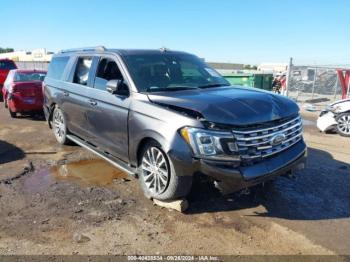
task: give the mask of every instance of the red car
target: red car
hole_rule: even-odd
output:
[[[2,93],[1,91],[8,74],[10,70],[15,69],[17,69],[17,67],[15,63],[11,60],[7,59],[0,59],[0,102],[4,101],[3,100]]]
[[[10,71],[4,84],[2,91],[3,94],[5,107],[9,109],[11,117],[16,117],[18,113],[25,113],[29,112],[42,111],[43,107],[43,103],[42,82],[46,75],[46,71],[30,70],[22,70],[16,69]]]

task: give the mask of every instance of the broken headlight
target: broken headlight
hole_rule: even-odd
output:
[[[341,106],[337,105],[331,105],[329,106],[328,107],[327,105],[326,110],[331,112],[334,113],[338,113],[342,110]]]
[[[191,147],[195,156],[195,157],[212,159],[225,160],[239,160],[238,150],[234,138],[233,134],[230,132],[215,131],[197,128],[185,127],[180,130],[181,135],[185,140]]]

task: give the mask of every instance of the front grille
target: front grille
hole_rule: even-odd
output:
[[[241,156],[242,160],[257,160],[265,158],[285,150],[298,142],[302,139],[302,131],[303,127],[301,118],[299,116],[292,119],[287,119],[283,122],[278,124],[273,124],[269,127],[257,129],[255,128],[248,130],[243,131],[239,130],[232,130],[235,137],[239,152]],[[277,139],[277,136],[283,137],[283,141],[273,141]]]

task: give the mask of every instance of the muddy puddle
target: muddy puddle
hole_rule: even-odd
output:
[[[46,189],[47,187],[56,182],[69,182],[84,186],[106,186],[112,184],[115,179],[128,178],[127,174],[119,170],[105,161],[98,159],[94,159],[92,160],[83,160],[49,168],[45,168],[37,171],[26,179],[25,183],[25,187],[30,191],[38,192]]]

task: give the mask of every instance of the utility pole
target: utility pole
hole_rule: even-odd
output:
[[[312,89],[312,100],[314,97],[315,87],[317,78],[318,68],[316,67],[314,71],[314,77]]]
[[[293,63],[293,59],[291,56],[289,63],[287,71],[286,82],[286,95],[288,98],[289,94],[290,81],[292,69]]]

